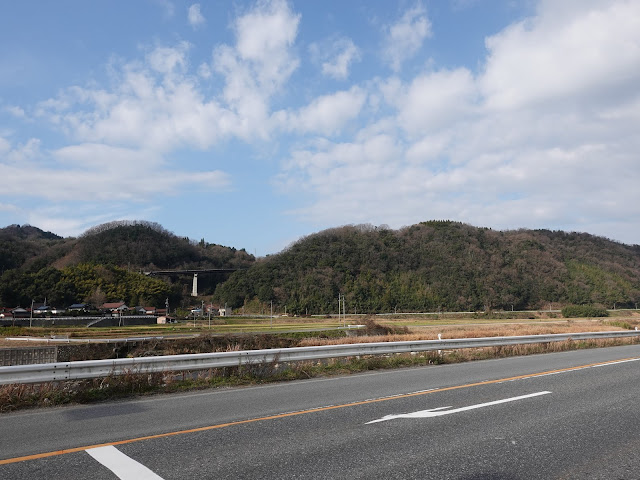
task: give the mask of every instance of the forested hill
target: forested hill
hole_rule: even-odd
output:
[[[206,242],[203,239],[197,243],[185,237],[179,237],[155,223],[138,221],[128,222],[113,222],[95,227],[84,233],[78,240],[72,251],[60,262],[110,264],[137,268],[145,270],[188,268],[196,269],[215,268],[247,268],[253,263],[254,257],[245,251]]]
[[[18,225],[11,225],[0,229],[0,262],[1,274],[8,270],[17,269],[22,268],[32,263],[37,259],[44,259],[44,264],[49,263],[48,255],[52,254],[58,256],[64,254],[64,247],[65,239],[50,232],[45,232],[35,227],[27,225],[22,226]]]
[[[142,221],[116,221],[93,227],[77,238],[64,238],[28,225],[13,225],[0,229],[0,263],[3,271],[14,269],[31,272],[50,266],[61,268],[82,263],[101,264],[125,267],[131,270],[178,269],[195,268],[246,268],[253,263],[254,257],[243,250],[208,243],[203,240],[196,242],[185,237],[179,237],[165,229],[157,223]]]
[[[326,230],[302,239],[280,253],[258,261],[251,269],[234,273],[228,281],[218,286],[214,299],[237,307],[248,301],[273,302],[293,313],[313,313],[336,312],[339,293],[345,296],[348,311],[367,312],[414,311],[475,311],[489,309],[512,309],[545,308],[550,304],[600,304],[609,308],[635,305],[640,299],[640,247],[626,245],[588,234],[541,230],[495,231],[454,222],[431,221],[397,230],[367,226],[348,226]]]
[[[0,263],[2,270],[0,281],[0,306],[10,307],[29,305],[32,299],[42,303],[46,297],[48,304],[60,307],[82,302],[96,303],[122,300],[131,305],[142,304],[162,306],[168,296],[173,305],[185,299],[191,291],[191,279],[184,276],[162,279],[147,277],[139,272],[160,269],[192,269],[247,268],[254,263],[254,257],[242,250],[176,236],[155,223],[140,221],[118,221],[94,227],[78,238],[63,238],[35,227],[13,225],[0,230]],[[208,275],[199,282],[200,291],[212,293],[217,283],[227,278],[220,275]]]
[[[177,236],[150,222],[127,221],[110,223],[93,228],[78,238],[63,238],[30,226],[12,226],[0,229],[0,306],[28,305],[33,299],[63,306],[76,302],[123,301],[131,305],[144,303],[161,307],[168,296],[173,305],[190,302],[191,285],[189,277],[151,278],[138,272],[159,269],[243,268],[228,277],[222,275],[204,276],[199,281],[200,294],[214,294],[213,300],[236,308],[254,301],[273,304],[293,314],[336,312],[338,294],[344,295],[348,311],[367,312],[465,310],[547,308],[549,304],[597,304],[607,307],[633,307],[640,302],[640,247],[626,245],[588,234],[541,230],[495,231],[454,222],[430,221],[397,230],[368,226],[348,226],[326,230],[301,239],[280,253],[257,260],[245,251]]]

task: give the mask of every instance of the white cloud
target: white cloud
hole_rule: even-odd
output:
[[[403,86],[397,100],[397,106],[399,110],[398,119],[403,128],[412,135],[429,132],[433,130],[449,126],[453,122],[467,118],[474,108],[474,103],[476,96],[476,89],[475,82],[471,74],[467,69],[461,68],[451,71],[445,70],[423,74],[415,77],[407,89]]]
[[[213,73],[209,64],[205,63],[202,63],[198,68],[198,75],[203,78],[207,80],[211,78]]]
[[[402,149],[393,136],[380,134],[366,136],[354,142],[336,143],[325,141],[316,141],[312,148],[294,151],[282,175],[278,180],[278,187],[291,192],[312,191],[321,199],[308,207],[292,210],[291,214],[313,220],[314,223],[330,225],[345,219],[344,223],[366,223],[375,218],[380,218],[397,204],[394,198],[399,192],[396,178],[407,173],[404,169],[398,168],[402,157]]]
[[[32,138],[23,144],[16,147],[12,146],[6,139],[0,139],[0,155],[4,156],[0,158],[0,166],[4,163],[17,166],[28,162],[40,156],[40,140]],[[12,178],[10,177],[4,177],[0,176],[0,178]]]
[[[26,114],[23,108],[22,108],[18,106],[8,106],[4,108],[5,111],[17,118],[26,118]]]
[[[89,204],[97,202],[138,201],[145,202],[157,195],[169,194],[187,186],[191,189],[212,189],[223,190],[230,185],[230,177],[222,171],[185,171],[167,165],[166,159],[154,151],[137,150],[100,144],[81,144],[64,147],[49,153],[40,151],[38,139],[32,139],[24,145],[12,146],[0,152],[0,177],[12,179],[3,190],[3,195],[19,195],[23,198],[40,198],[55,202],[75,201]],[[25,190],[25,184],[32,187]]]
[[[222,128],[248,141],[256,138],[265,140],[269,138],[269,109],[272,96],[281,92],[284,85],[300,63],[292,46],[297,35],[300,16],[292,12],[285,1],[275,0],[270,2],[262,1],[234,22],[233,27],[236,34],[236,45],[232,47],[227,45],[218,46],[214,51],[213,60],[213,70],[225,78],[223,97],[231,113],[221,123]]]
[[[403,62],[410,58],[418,52],[426,38],[431,36],[431,24],[426,14],[426,9],[418,2],[415,6],[405,12],[400,20],[386,28],[385,37],[385,43],[383,47],[383,57],[388,62],[394,71],[399,71]]]
[[[293,113],[283,112],[276,113],[274,117],[281,125],[284,130],[295,131],[302,133],[317,133],[331,135],[341,131],[347,123],[357,117],[361,111],[366,99],[366,93],[360,88],[354,86],[351,90],[337,92],[333,94],[315,98],[311,103],[298,111]]]
[[[636,2],[555,2],[545,1],[541,5],[537,16],[517,23],[486,40],[489,53],[485,71],[479,82],[490,108],[514,108],[543,104],[548,107],[552,104],[563,103],[578,98],[589,105],[630,91],[636,91],[640,77],[640,4]]]
[[[64,213],[46,212],[72,232],[103,210],[109,219],[125,217],[120,206],[134,201],[142,212],[157,195],[186,189],[228,189],[230,176],[212,167],[197,172],[177,165],[182,152],[204,151],[234,138],[247,143],[273,139],[272,152],[286,151],[276,182],[280,190],[294,194],[304,208],[292,208],[293,215],[319,226],[354,223],[391,224],[394,228],[432,218],[449,218],[497,228],[523,227],[577,229],[606,234],[606,228],[640,223],[640,169],[638,165],[640,109],[640,8],[635,1],[541,1],[535,16],[509,26],[486,40],[486,57],[478,73],[470,66],[430,66],[419,73],[372,78],[338,91],[317,91],[315,83],[289,85],[300,63],[295,45],[302,18],[284,1],[260,1],[230,22],[235,41],[214,46],[210,63],[190,63],[193,47],[186,42],[152,47],[138,60],[112,62],[110,85],[73,86],[37,106],[35,119],[46,119],[69,135],[69,145],[47,151],[36,138],[11,144],[12,132],[0,135],[0,177],[13,180],[5,183],[4,195],[25,195],[21,185],[55,185],[59,188],[32,189],[28,195],[46,199],[56,208],[78,201],[89,208],[81,217],[64,225]],[[431,24],[420,2],[387,28],[384,55],[396,73],[416,53],[431,34]],[[347,37],[333,37],[310,48],[323,74],[344,81],[360,52]],[[300,107],[282,106],[283,99],[296,101]]]
[[[170,74],[184,75],[187,67],[187,56],[190,45],[186,42],[181,42],[175,47],[156,47],[146,55],[146,62],[153,71],[169,76]],[[145,88],[149,87],[148,83]]]
[[[200,8],[200,4],[192,4],[188,9],[187,15],[189,23],[192,28],[196,29],[206,23],[206,19],[202,14]]]
[[[311,55],[321,63],[321,68],[322,74],[333,78],[337,80],[344,80],[348,78],[350,70],[351,64],[355,62],[360,61],[361,57],[360,49],[356,46],[350,38],[342,37],[333,39],[320,43],[313,43],[309,48]]]
[[[640,181],[637,152],[640,148],[637,126],[640,119],[640,60],[638,56],[640,8],[633,2],[542,2],[535,17],[513,25],[487,40],[486,67],[475,76],[468,68],[440,69],[423,72],[405,81],[395,77],[369,84],[368,98],[383,98],[376,115],[349,143],[318,142],[293,151],[279,179],[281,188],[311,192],[308,206],[290,212],[296,216],[324,226],[349,223],[391,223],[394,228],[432,218],[449,218],[497,228],[533,227],[588,231],[612,237],[607,230],[640,221],[640,191],[635,187]],[[366,151],[363,146],[375,138],[395,138],[392,149],[380,147]],[[638,244],[638,229],[624,228],[626,237],[617,239]]]
[[[445,132],[436,134],[424,136],[419,140],[409,146],[407,150],[407,159],[415,163],[430,163],[436,161],[441,158],[446,151],[451,148],[452,135],[448,132]]]
[[[0,137],[0,155],[8,153],[11,150],[11,146],[10,142],[6,139],[2,137]]]
[[[268,94],[278,90],[298,66],[299,61],[293,53],[291,48],[297,35],[300,15],[293,14],[285,0],[274,0],[269,2],[265,1],[259,2],[255,8],[246,14],[238,18],[234,25],[237,37],[236,53],[240,59],[251,64],[253,73],[257,74],[258,84],[263,91]]]
[[[117,82],[113,91],[85,87],[70,88],[57,99],[48,100],[39,105],[38,114],[63,127],[71,137],[81,142],[105,143],[114,145],[160,151],[166,151],[185,146],[205,149],[230,133],[225,123],[232,114],[213,100],[205,99],[195,78],[186,74],[188,44],[182,43],[175,47],[158,47],[147,54],[144,64],[128,63],[112,73]]]
[[[19,211],[19,209],[16,205],[3,203],[0,203],[0,211],[9,212],[15,212]]]
[[[198,68],[199,78],[207,80],[215,73],[222,75],[225,85],[222,95],[206,99],[197,76],[189,73],[189,43],[181,42],[174,46],[157,46],[146,54],[143,62],[114,63],[111,68],[114,87],[109,90],[94,86],[69,88],[57,97],[40,103],[36,113],[61,127],[78,142],[105,143],[124,147],[165,152],[184,147],[207,149],[221,140],[236,136],[248,141],[269,138],[269,105],[271,97],[279,92],[299,63],[292,49],[301,16],[293,13],[284,1],[261,2],[236,20],[233,27],[236,34],[236,46],[220,45],[214,49],[212,66],[201,64]]]
[[[44,230],[53,232],[63,237],[78,236],[92,226],[116,220],[135,220],[151,218],[157,213],[155,207],[145,207],[137,204],[133,206],[129,203],[125,203],[109,205],[101,204],[90,204],[74,202],[73,205],[67,204],[61,204],[54,206],[48,206],[27,212],[28,224],[35,225]],[[69,217],[70,208],[74,213],[73,217]]]
[[[166,18],[170,18],[174,16],[175,11],[175,7],[173,3],[169,0],[153,0],[163,11],[164,15]]]

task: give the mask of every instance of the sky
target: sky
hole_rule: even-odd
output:
[[[418,0],[228,1],[128,0],[0,2],[0,225],[29,224],[65,237],[77,236],[92,226],[122,219],[156,222],[177,235],[246,250],[258,256],[277,253],[302,237],[334,226],[368,224],[396,229],[432,219],[457,221],[500,230],[527,228],[587,232],[629,244],[640,244],[640,3],[636,0]]]

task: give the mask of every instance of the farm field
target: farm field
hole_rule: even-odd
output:
[[[247,334],[275,334],[294,333],[304,337],[308,332],[309,344],[317,344],[319,333],[346,331],[353,333],[359,330],[356,326],[371,321],[383,328],[378,334],[362,336],[348,335],[329,335],[332,342],[349,342],[436,339],[440,333],[443,338],[464,338],[562,333],[632,329],[640,325],[640,312],[633,310],[620,310],[605,318],[564,319],[559,314],[544,312],[499,312],[495,314],[415,314],[409,315],[403,314],[367,316],[362,315],[341,317],[334,316],[318,317],[229,317],[225,318],[186,320],[176,324],[102,328],[59,327],[55,328],[33,327],[6,327],[4,332],[0,330],[0,348],[15,346],[18,342],[6,338],[31,337],[30,345],[38,344],[34,337],[41,337],[44,344],[51,340],[119,338],[130,337],[169,337],[182,338],[201,334],[212,335]]]

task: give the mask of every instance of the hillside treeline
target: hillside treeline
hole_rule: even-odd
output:
[[[65,242],[63,238],[49,232],[45,232],[35,227],[29,226],[11,225],[0,230],[0,274],[12,269],[39,269],[51,263],[66,253]]]
[[[109,301],[123,301],[128,305],[163,306],[168,297],[172,303],[180,300],[181,292],[177,285],[171,285],[160,279],[130,272],[123,268],[110,265],[80,264],[59,269],[47,267],[33,273],[22,273],[14,270],[5,273],[0,284],[0,298],[4,305],[17,306],[29,306],[32,300],[43,304],[46,298],[47,305],[65,307],[75,303],[87,302],[97,306]]]
[[[254,257],[245,251],[208,243],[203,240],[196,242],[184,237],[178,237],[155,223],[140,221],[119,221],[100,225],[89,230],[78,238],[63,238],[35,227],[13,225],[0,230],[0,264],[2,268],[0,279],[0,306],[29,306],[32,299],[60,307],[79,302],[118,301],[122,300],[129,305],[143,304],[163,307],[166,297],[170,298],[173,306],[190,300],[191,276],[177,276],[169,278],[146,277],[142,272],[163,269],[247,268],[254,263]],[[211,294],[218,283],[227,277],[220,275],[207,275],[199,280],[199,291]]]
[[[588,234],[541,230],[495,231],[447,221],[431,221],[396,230],[365,225],[334,228],[303,238],[281,253],[260,260],[249,270],[235,272],[225,283],[218,285],[213,299],[237,308],[253,301],[278,305],[280,311],[286,306],[288,312],[299,314],[336,312],[339,294],[345,297],[347,311],[366,313],[390,312],[479,311],[490,309],[516,310],[546,308],[550,304],[599,304],[609,308],[635,305],[640,299],[640,247],[625,245]]]
[[[71,254],[74,262],[131,266],[144,270],[169,269],[216,268],[239,268],[248,267],[255,259],[243,249],[241,250],[208,243],[203,240],[195,242],[185,237],[179,237],[166,230],[157,223],[140,221],[118,221],[94,227],[83,234]]]

